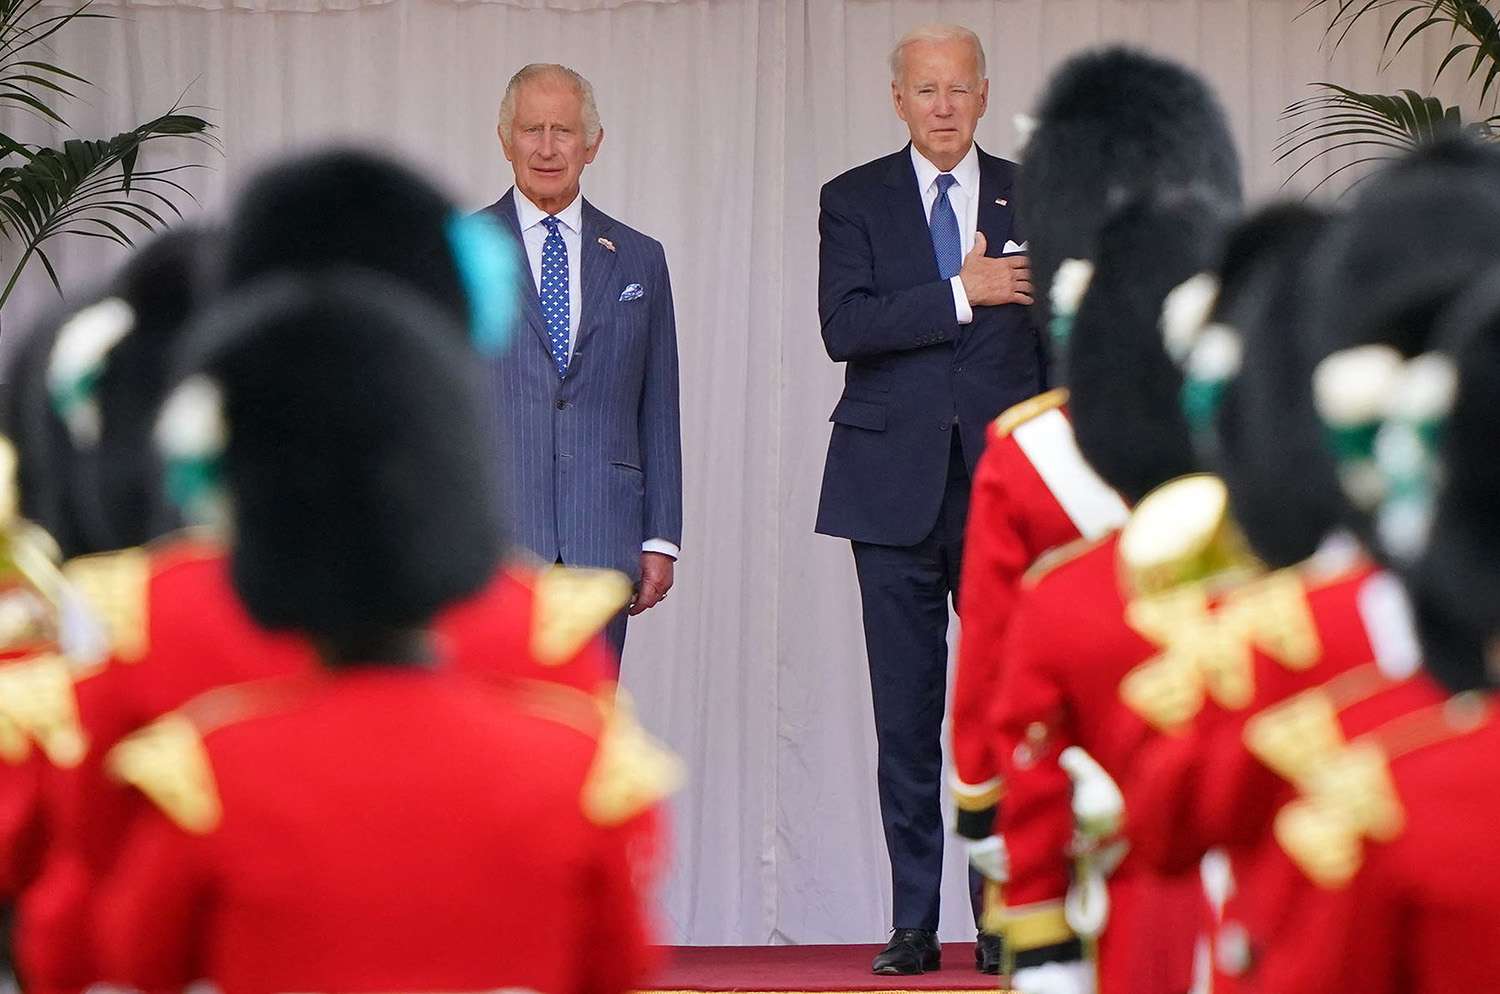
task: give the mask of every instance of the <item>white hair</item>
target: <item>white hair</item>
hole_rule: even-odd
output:
[[[986,59],[981,41],[976,33],[964,26],[954,24],[930,23],[914,28],[901,37],[890,53],[889,62],[893,81],[901,81],[904,70],[904,53],[907,46],[917,42],[942,43],[961,41],[967,43],[972,47],[980,80],[986,79]]]
[[[500,105],[498,123],[500,132],[508,144],[515,111],[515,105],[519,90],[525,83],[544,78],[559,80],[571,86],[581,100],[585,142],[590,148],[596,143],[602,130],[602,126],[595,99],[593,87],[587,79],[574,70],[561,64],[533,63],[525,66],[515,73],[508,83]]]

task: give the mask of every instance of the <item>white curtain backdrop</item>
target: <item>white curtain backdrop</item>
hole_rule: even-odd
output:
[[[1028,108],[1048,72],[1072,51],[1106,41],[1130,42],[1178,58],[1208,74],[1231,112],[1252,193],[1275,196],[1287,170],[1273,160],[1279,111],[1313,80],[1332,79],[1362,88],[1429,87],[1443,41],[1437,37],[1386,72],[1377,72],[1380,25],[1359,32],[1334,56],[1320,49],[1320,17],[1294,18],[1306,0],[132,0],[103,8],[119,19],[75,25],[56,37],[57,59],[98,84],[67,116],[77,132],[113,133],[165,110],[182,95],[220,125],[223,157],[183,143],[170,152],[206,166],[187,177],[204,210],[217,210],[257,164],[289,148],[344,139],[386,144],[431,170],[475,208],[498,198],[510,182],[494,133],[497,102],[509,74],[528,61],[564,61],[594,81],[607,135],[599,158],[584,176],[585,192],[598,206],[665,243],[675,288],[682,364],[687,535],[673,598],[632,626],[624,672],[647,723],[686,759],[693,781],[677,801],[677,861],[662,908],[669,939],[696,944],[883,941],[888,922],[889,881],[875,793],[873,728],[851,556],[846,544],[811,533],[830,413],[842,375],[821,349],[815,303],[818,186],[844,169],[900,147],[906,134],[889,107],[886,51],[905,29],[931,19],[963,22],[981,34],[990,56],[991,102],[978,139],[992,153],[1013,152],[1012,115]],[[75,243],[54,248],[65,284],[79,285],[120,258],[111,245]],[[942,937],[972,937],[957,846],[951,848]],[[5,314],[6,338],[53,293],[36,268]],[[57,134],[11,118],[0,123],[42,140]]]

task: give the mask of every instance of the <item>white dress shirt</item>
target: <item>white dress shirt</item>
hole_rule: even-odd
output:
[[[977,154],[977,146],[971,143],[970,149],[959,163],[949,172],[956,181],[948,190],[948,198],[959,224],[962,252],[965,257],[974,246],[978,219],[980,175]],[[911,155],[923,204],[924,214],[930,223],[932,209],[939,194],[937,179],[942,171],[921,154],[913,143]],[[956,316],[959,324],[972,323],[973,313],[960,277],[955,274],[950,280],[954,298]]]
[[[568,354],[571,359],[576,343],[581,310],[582,193],[555,215],[549,215],[531,202],[519,189],[513,188],[518,223],[521,231],[535,287],[540,287],[543,245],[548,233],[542,221],[549,216],[555,216],[560,220],[559,232],[562,236],[568,261],[569,312]],[[648,539],[643,544],[643,552],[657,552],[675,559],[680,558],[680,547],[664,539]]]
[[[568,265],[568,298],[569,316],[568,355],[570,360],[576,343],[581,307],[581,293],[582,193],[555,215],[560,220],[559,231],[564,243]],[[541,276],[543,244],[549,232],[542,223],[549,215],[536,206],[517,188],[514,198],[519,226],[521,231],[535,287],[541,287]]]

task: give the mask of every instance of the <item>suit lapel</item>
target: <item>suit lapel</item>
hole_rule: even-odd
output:
[[[527,321],[550,357],[550,341],[541,312],[538,289],[532,276],[529,259],[520,227],[512,188],[491,209],[515,239],[522,263],[518,282],[523,304],[522,308]]]
[[[581,254],[581,312],[575,351],[582,346],[586,339],[602,324],[611,304],[610,291],[615,288],[613,276],[616,263],[617,252],[605,247],[600,241],[612,227],[612,222],[585,200],[583,206],[583,220]]]
[[[939,274],[928,221],[924,212],[909,145],[894,157],[885,177],[885,185],[892,190],[887,201],[891,216],[891,244],[910,246],[912,268],[921,276],[922,283],[937,280]]]
[[[1002,255],[1005,242],[1013,237],[1013,212],[1009,202],[1013,183],[1014,169],[1008,163],[985,154],[979,151],[980,176],[979,202],[977,222],[978,230],[984,233],[987,241],[986,256],[995,257]]]

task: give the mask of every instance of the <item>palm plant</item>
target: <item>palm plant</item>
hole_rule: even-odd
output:
[[[68,138],[59,149],[26,143],[0,131],[0,234],[9,271],[0,294],[0,309],[7,302],[25,268],[38,259],[60,294],[62,286],[44,245],[58,236],[96,237],[129,247],[133,236],[167,225],[168,215],[182,217],[173,196],[193,196],[172,175],[192,165],[142,168],[138,160],[143,146],[163,138],[185,138],[217,147],[210,123],[179,104],[157,117],[108,139]],[[75,97],[74,89],[91,85],[87,79],[43,59],[50,53],[49,39],[74,22],[111,16],[90,10],[92,0],[64,13],[51,14],[38,10],[43,0],[0,0],[0,107],[12,106],[53,125],[69,126],[54,104]]]
[[[1489,141],[1500,137],[1500,113],[1466,120],[1460,109],[1406,88],[1393,95],[1361,93],[1332,82],[1312,83],[1320,92],[1290,105],[1282,113],[1290,128],[1277,143],[1278,162],[1299,155],[1305,156],[1287,182],[1327,154],[1357,149],[1357,157],[1327,174],[1314,190],[1348,169],[1400,155],[1406,150],[1445,135],[1467,132]],[[1451,45],[1434,74],[1433,84],[1452,68],[1467,65],[1466,82],[1480,81],[1478,105],[1494,112],[1500,97],[1500,26],[1490,0],[1309,0],[1298,17],[1318,11],[1332,12],[1324,37],[1335,50],[1362,19],[1397,9],[1381,49],[1387,65],[1413,42],[1430,31],[1447,29]]]

